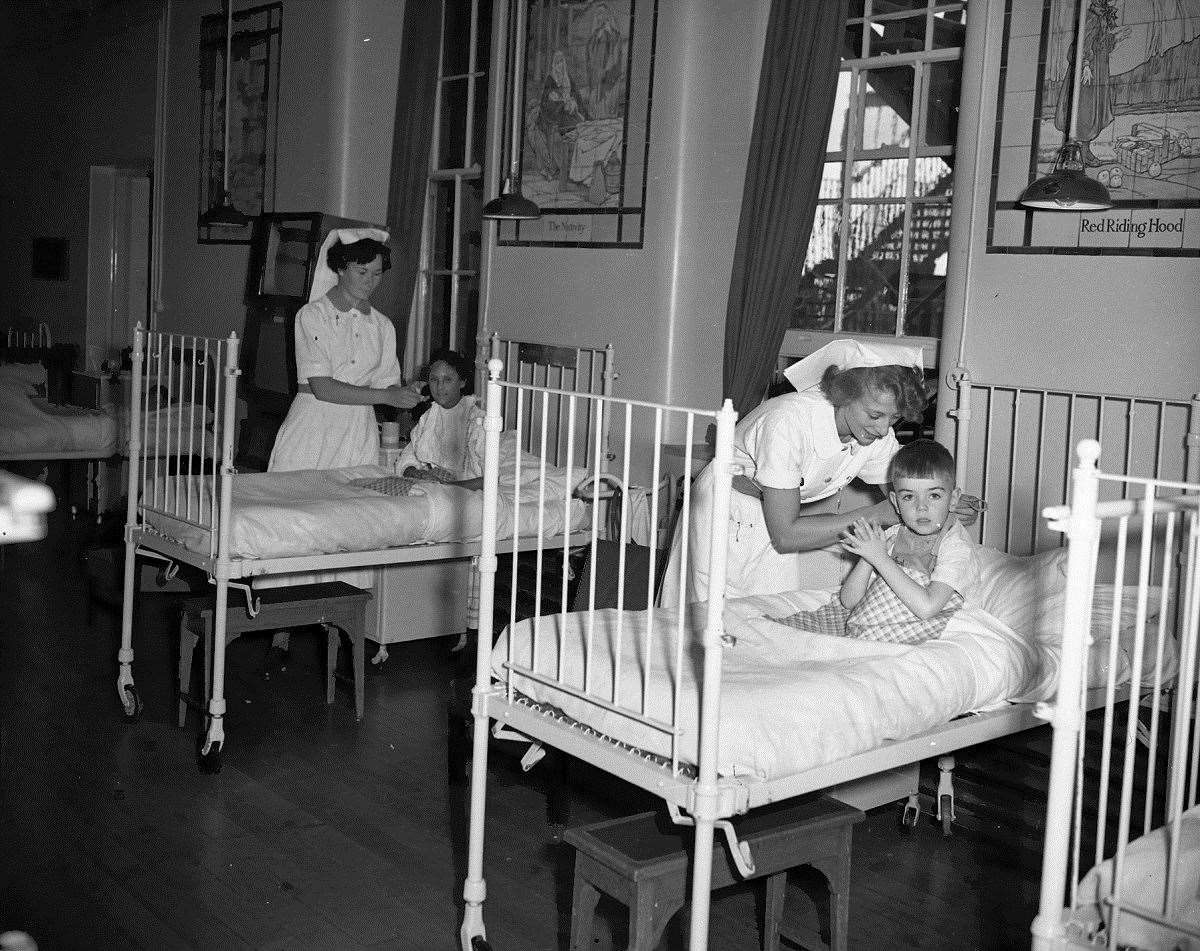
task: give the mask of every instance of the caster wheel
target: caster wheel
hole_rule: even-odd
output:
[[[480,936],[476,936],[471,939],[471,945],[472,951],[492,951],[491,946],[487,940]]]
[[[128,724],[136,723],[139,719],[143,706],[136,688],[130,684],[129,686],[124,687],[127,699],[123,706],[123,721]]]
[[[899,827],[902,832],[908,833],[915,829],[917,825],[919,816],[919,810],[916,806],[905,805],[902,809],[899,821]]]
[[[940,818],[943,837],[947,838],[953,836],[953,807],[952,798],[948,795],[944,795],[940,797]]]
[[[201,773],[207,775],[215,775],[220,773],[222,768],[221,745],[216,742],[211,746],[207,754],[202,751],[205,744],[205,737],[202,733],[197,739],[197,754],[198,766]]]

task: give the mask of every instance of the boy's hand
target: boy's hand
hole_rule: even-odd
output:
[[[839,539],[844,549],[850,553],[862,558],[874,566],[881,560],[888,557],[885,531],[876,523],[859,517],[842,534]]]
[[[963,526],[968,527],[974,524],[980,513],[985,510],[987,506],[984,500],[975,496],[961,494],[951,511],[951,515],[955,517]]]

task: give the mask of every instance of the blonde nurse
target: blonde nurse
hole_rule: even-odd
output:
[[[898,515],[889,501],[851,508],[841,492],[854,479],[884,487],[891,458],[899,447],[892,427],[902,419],[919,421],[926,407],[921,349],[840,339],[822,348],[784,371],[796,391],[767,400],[738,421],[734,437],[734,463],[743,467],[731,497],[726,596],[737,597],[802,589],[836,590],[851,564],[839,548],[838,537],[860,517],[886,528],[899,523]],[[681,583],[686,602],[708,599],[712,467],[698,475],[692,491],[688,536],[689,554],[686,578],[680,579],[681,530],[676,532],[659,603],[669,608],[678,604]],[[974,520],[975,511],[969,498],[961,503],[967,524]]]
[[[421,400],[417,390],[402,386],[393,323],[368,302],[390,264],[388,233],[377,228],[338,229],[329,234],[319,256],[309,302],[298,311],[295,322],[295,351],[299,388],[275,442],[268,467],[269,471],[340,468],[379,462],[379,434],[373,406],[381,404],[409,410]]]

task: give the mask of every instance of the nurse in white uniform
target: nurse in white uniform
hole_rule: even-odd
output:
[[[320,253],[309,302],[298,311],[295,322],[295,349],[299,389],[275,441],[268,467],[269,471],[337,468],[378,463],[379,438],[374,405],[386,405],[408,410],[419,402],[419,393],[402,385],[394,327],[390,320],[371,306],[368,300],[391,263],[387,232],[377,229],[338,229],[330,233]]]
[[[898,515],[888,500],[842,511],[838,493],[853,480],[885,485],[889,462],[899,447],[892,428],[900,419],[920,420],[926,406],[921,349],[894,345],[871,345],[839,339],[785,370],[785,374],[797,391],[766,400],[740,420],[735,428],[733,462],[743,468],[731,494],[726,595],[731,598],[801,589],[837,590],[850,561],[844,558],[837,538],[856,519],[863,516],[885,528],[898,523]],[[712,466],[698,475],[692,490],[688,537],[689,557],[684,587],[686,602],[708,598]],[[659,603],[670,608],[679,604],[681,531],[677,529]]]

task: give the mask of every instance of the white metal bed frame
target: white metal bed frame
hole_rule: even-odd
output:
[[[668,765],[637,754],[544,709],[522,702],[511,686],[511,672],[545,681],[534,664],[517,667],[508,656],[509,679],[493,683],[491,648],[480,638],[473,696],[474,735],[468,873],[464,888],[465,911],[460,936],[463,951],[488,947],[481,911],[486,889],[483,877],[482,850],[489,720],[497,720],[496,736],[532,743],[524,761],[529,766],[539,758],[542,743],[563,750],[663,798],[676,822],[696,825],[696,844],[693,870],[691,950],[704,951],[706,945],[713,831],[719,828],[727,838],[733,860],[746,871],[753,870],[752,858],[736,840],[728,818],[769,802],[843,785],[1041,724],[1034,703],[1016,704],[960,718],[916,736],[892,742],[836,762],[768,782],[721,778],[716,775],[716,732],[720,705],[725,566],[733,432],[736,416],[729,403],[715,412],[603,398],[585,400],[584,417],[593,412],[624,421],[623,475],[628,481],[632,433],[649,436],[650,447],[642,462],[656,484],[662,469],[661,451],[665,427],[673,425],[673,434],[690,447],[697,425],[716,424],[712,507],[711,590],[722,593],[708,602],[704,634],[699,754],[694,780],[679,767],[677,704],[672,722],[659,722],[618,709],[615,696],[606,701],[557,681],[556,687],[671,736],[672,755]],[[499,380],[499,363],[493,362],[487,390],[487,449],[484,482],[484,535],[480,560],[480,630],[488,630],[494,613],[495,534],[488,522],[495,517],[497,445],[504,418],[499,408],[516,400],[544,398],[555,390]],[[959,382],[959,466],[974,447],[969,432],[971,390],[982,387],[989,391],[988,425],[983,432],[985,458],[994,458],[996,448],[991,401],[999,387],[973,383],[965,376]],[[1168,441],[1163,407],[1179,408],[1185,427],[1177,431],[1187,472],[1194,470],[1200,415],[1194,412],[1196,401],[1161,401],[1154,434],[1159,446]],[[1037,474],[1053,462],[1042,434],[1037,453],[1020,456],[1023,464],[1033,463],[1034,493],[1039,499],[1048,490]],[[1110,400],[1125,401],[1131,410],[1145,400],[1101,394],[1064,393],[1073,408],[1081,401],[1099,400],[1102,432],[1104,405]],[[1019,402],[1033,393],[1046,405],[1059,391],[1008,388]],[[690,506],[690,485],[685,479],[681,515],[685,535]],[[1010,482],[1022,475],[1016,452],[1009,452]],[[1010,541],[1014,507],[1007,502],[1002,513]],[[618,593],[624,590],[624,561],[618,565]],[[677,622],[675,647],[681,651],[683,621]],[[635,425],[635,411],[650,418]],[[688,570],[685,550],[678,570]],[[949,788],[949,776],[943,769],[943,789]],[[561,613],[567,613],[565,582]],[[622,521],[621,548],[628,537]],[[656,567],[652,553],[649,570],[652,578]],[[516,621],[515,606],[510,604],[510,620]]]
[[[199,752],[202,771],[219,772],[224,741],[224,676],[226,615],[230,588],[242,591],[250,614],[257,612],[257,601],[247,580],[258,576],[393,565],[422,561],[473,558],[481,552],[478,540],[406,545],[377,550],[263,559],[233,558],[230,552],[239,344],[236,333],[222,339],[148,331],[138,327],[133,337],[131,397],[121,644],[118,654],[117,692],[127,720],[136,719],[142,708],[131,670],[134,657],[132,637],[136,558],[140,555],[166,562],[164,577],[169,580],[183,563],[205,571],[215,588],[212,678],[206,713],[206,728]],[[591,460],[592,504],[602,499],[600,484],[610,480],[603,440],[608,428],[600,426],[578,435],[573,428],[560,439],[568,459],[577,451]],[[147,524],[145,514],[166,516],[207,532],[209,549],[197,553]],[[580,348],[574,351],[576,364],[600,368],[578,383],[607,387],[613,379],[611,349]],[[210,392],[210,374],[176,373],[171,354],[182,347],[218,371]],[[546,433],[557,433],[549,399],[541,401],[543,479],[547,462]],[[177,402],[189,408],[171,416],[167,426],[149,427],[149,412]],[[506,539],[500,546],[505,552],[531,550],[539,544],[532,538]],[[197,404],[213,411],[211,444],[204,425],[197,426]],[[570,402],[581,394],[567,388],[559,399]],[[497,338],[492,345],[502,350],[504,343]],[[173,474],[168,460],[177,457]]]
[[[1197,669],[1200,610],[1200,484],[1104,474],[1097,467],[1101,446],[1093,439],[1080,442],[1071,504],[1046,510],[1052,528],[1068,537],[1067,596],[1059,686],[1054,703],[1042,705],[1044,717],[1054,724],[1039,912],[1032,925],[1034,951],[1075,948],[1118,948],[1124,916],[1160,927],[1189,948],[1200,938],[1200,921],[1180,916],[1177,885],[1182,871],[1179,848],[1181,815],[1200,801],[1197,783],[1200,750]],[[1084,677],[1090,640],[1088,619],[1099,567],[1116,578],[1136,575],[1136,627],[1129,690],[1150,685],[1148,700],[1119,709],[1121,691],[1114,683],[1117,665],[1112,662],[1105,697],[1102,733],[1089,752],[1085,724]],[[1157,828],[1169,829],[1168,844],[1154,859],[1152,873],[1163,886],[1163,903],[1152,906],[1147,896],[1126,892],[1123,874],[1130,844]],[[1098,887],[1109,925],[1100,934],[1088,933],[1098,920],[1081,921],[1080,875],[1108,859],[1112,873],[1108,885]],[[1162,703],[1164,678],[1164,639],[1175,637],[1179,672],[1171,703]],[[1100,768],[1094,782],[1085,777],[1085,753],[1099,754]],[[1148,606],[1157,593],[1158,624],[1148,623]],[[1094,826],[1084,820],[1085,802],[1097,810]],[[1141,731],[1147,751],[1141,763],[1136,752]],[[1103,486],[1121,497],[1100,500]],[[1160,758],[1165,758],[1165,778],[1159,783]],[[1084,858],[1085,836],[1095,841]],[[1109,797],[1118,790],[1115,809]]]

